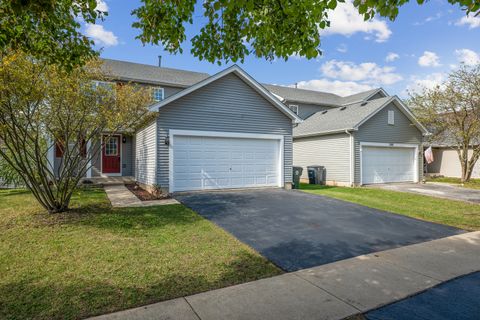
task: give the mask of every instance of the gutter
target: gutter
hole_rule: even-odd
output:
[[[350,171],[349,178],[350,186],[353,187],[354,185],[354,172],[355,154],[354,141],[354,137],[351,131],[347,129],[346,128],[345,133],[349,135],[350,156]]]

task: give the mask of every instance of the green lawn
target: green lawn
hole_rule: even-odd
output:
[[[466,188],[476,189],[480,189],[480,179],[472,179],[468,182],[466,182],[462,184],[460,178],[446,177],[431,177],[426,180],[428,181],[435,182],[448,183],[453,184],[457,184]]]
[[[469,230],[480,230],[480,205],[431,197],[422,195],[370,188],[362,188],[332,187],[306,184],[302,184],[301,189],[306,192],[327,196],[351,202],[357,203],[362,205],[403,215],[424,220],[440,223]]]
[[[68,213],[53,216],[45,213],[36,203],[29,192],[0,190],[0,319],[75,319],[119,310],[275,275],[282,272],[257,253],[205,219],[181,205],[175,205],[144,208],[111,209],[102,189],[92,189],[79,190],[72,202],[76,209]]]

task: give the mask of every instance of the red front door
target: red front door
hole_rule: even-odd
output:
[[[103,140],[102,161],[102,172],[108,174],[121,174],[121,149],[120,136],[114,135],[116,136],[104,136]]]

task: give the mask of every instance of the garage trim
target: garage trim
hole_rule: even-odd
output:
[[[360,142],[360,155],[359,153],[360,161],[360,185],[363,185],[363,174],[362,170],[363,166],[362,162],[363,160],[363,147],[376,147],[397,148],[409,148],[414,149],[414,182],[417,183],[419,182],[419,177],[418,156],[418,152],[419,146],[416,144],[393,143],[385,143],[365,142]]]
[[[174,136],[191,136],[210,137],[255,139],[274,140],[278,140],[279,145],[278,174],[279,174],[278,179],[279,182],[278,187],[284,187],[284,136],[282,135],[259,134],[231,132],[211,131],[187,130],[183,130],[169,129],[169,143],[168,141],[169,148],[169,192],[175,192],[173,171],[174,159],[173,153],[174,143]]]

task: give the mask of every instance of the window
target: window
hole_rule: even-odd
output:
[[[109,137],[111,138],[107,138],[107,140],[105,144],[105,155],[108,156],[117,156],[118,154],[118,138],[116,137]]]
[[[388,113],[388,124],[390,125],[394,125],[394,112],[393,110],[389,110]]]
[[[108,90],[112,90],[114,87],[114,83],[102,81],[94,81],[93,86],[95,88],[103,88]]]
[[[298,115],[299,108],[298,105],[291,105],[287,106],[289,107],[291,111],[292,111],[296,114]]]
[[[152,88],[152,97],[154,101],[159,102],[157,101],[162,101],[164,98],[164,89],[159,87],[156,87]]]

